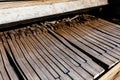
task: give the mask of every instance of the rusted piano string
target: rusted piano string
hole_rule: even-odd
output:
[[[18,77],[15,71],[14,70],[14,69],[11,65],[8,59],[7,54],[3,45],[1,38],[0,39],[0,80],[18,80]]]

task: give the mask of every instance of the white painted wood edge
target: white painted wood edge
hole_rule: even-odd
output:
[[[106,5],[107,4],[107,0],[74,0],[76,1],[63,2],[57,3],[45,4],[41,5],[29,6],[20,7],[14,8],[0,9],[0,24],[4,24],[13,22],[25,20],[30,19],[41,17],[50,15],[62,13],[72,11],[83,9],[93,7],[102,5]]]

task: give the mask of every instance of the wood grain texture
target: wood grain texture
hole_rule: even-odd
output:
[[[112,69],[99,79],[100,80],[120,80],[120,74],[119,76],[120,70],[120,63],[119,63],[114,67]]]

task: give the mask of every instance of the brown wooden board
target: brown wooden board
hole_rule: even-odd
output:
[[[109,71],[98,80],[120,80],[120,74],[119,76],[120,68],[120,63],[119,63]]]

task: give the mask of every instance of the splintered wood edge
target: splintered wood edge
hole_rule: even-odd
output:
[[[4,24],[20,21],[32,19],[37,18],[48,16],[52,15],[59,14],[63,13],[68,12],[79,10],[89,8],[100,6],[107,5],[108,3],[108,1],[106,0],[63,0],[59,2],[59,0],[55,1],[52,1],[52,2],[48,0],[49,1],[45,1],[45,3],[43,2],[37,1],[29,2],[25,1],[27,2],[10,2],[9,4],[9,2],[5,4],[6,3],[0,3],[0,24]],[[52,3],[49,3],[50,2]]]
[[[118,72],[119,74],[120,71],[120,63],[119,63],[109,71],[98,80],[114,80],[114,79]]]

